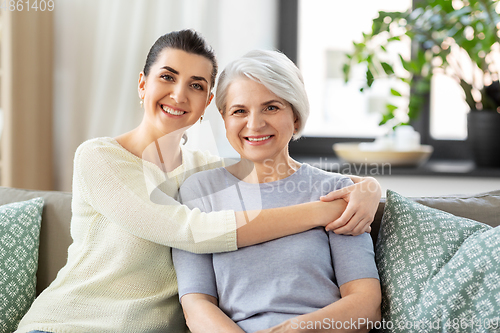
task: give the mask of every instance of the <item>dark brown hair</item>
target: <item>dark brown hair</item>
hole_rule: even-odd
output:
[[[211,76],[210,89],[214,87],[218,68],[217,62],[214,50],[212,48],[206,41],[202,35],[191,29],[185,29],[187,30],[174,31],[166,34],[158,38],[151,48],[147,56],[145,65],[143,71],[146,77],[148,75],[151,67],[156,61],[160,53],[166,48],[171,48],[202,56],[211,61],[213,67]]]

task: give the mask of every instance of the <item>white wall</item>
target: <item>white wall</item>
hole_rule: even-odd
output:
[[[88,139],[101,136],[116,136],[132,129],[139,124],[142,116],[137,89],[138,74],[142,69],[149,48],[159,36],[173,30],[193,28],[202,33],[218,54],[220,71],[231,60],[252,49],[258,48],[273,49],[276,43],[277,9],[277,0],[76,0],[57,0],[54,12],[54,139],[55,189],[71,191],[73,157],[79,144]],[[225,156],[229,154],[220,117],[213,104],[207,111],[206,117],[213,125],[220,153]]]

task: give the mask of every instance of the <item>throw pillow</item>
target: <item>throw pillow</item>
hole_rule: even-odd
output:
[[[382,321],[379,326],[384,332],[500,332],[500,227],[494,228],[484,224],[421,205],[394,192],[388,190],[386,206],[376,247],[376,261],[378,266],[383,294],[382,307]]]
[[[35,297],[36,277],[38,262],[39,232],[41,223],[41,216],[44,202],[42,198],[36,198],[31,200],[0,206],[0,332],[12,332],[16,329],[19,322],[31,305]]]

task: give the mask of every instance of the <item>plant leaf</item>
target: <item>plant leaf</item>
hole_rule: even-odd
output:
[[[396,90],[392,88],[391,89],[391,95],[399,97],[403,96],[402,95],[402,94]]]

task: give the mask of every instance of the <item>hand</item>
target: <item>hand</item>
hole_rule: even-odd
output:
[[[348,203],[347,207],[340,217],[326,226],[326,230],[331,230],[338,234],[357,235],[371,231],[371,226],[381,198],[381,189],[379,184],[373,177],[365,177],[349,176],[355,184],[330,193],[325,196],[321,197],[321,201],[330,201],[342,198]]]

